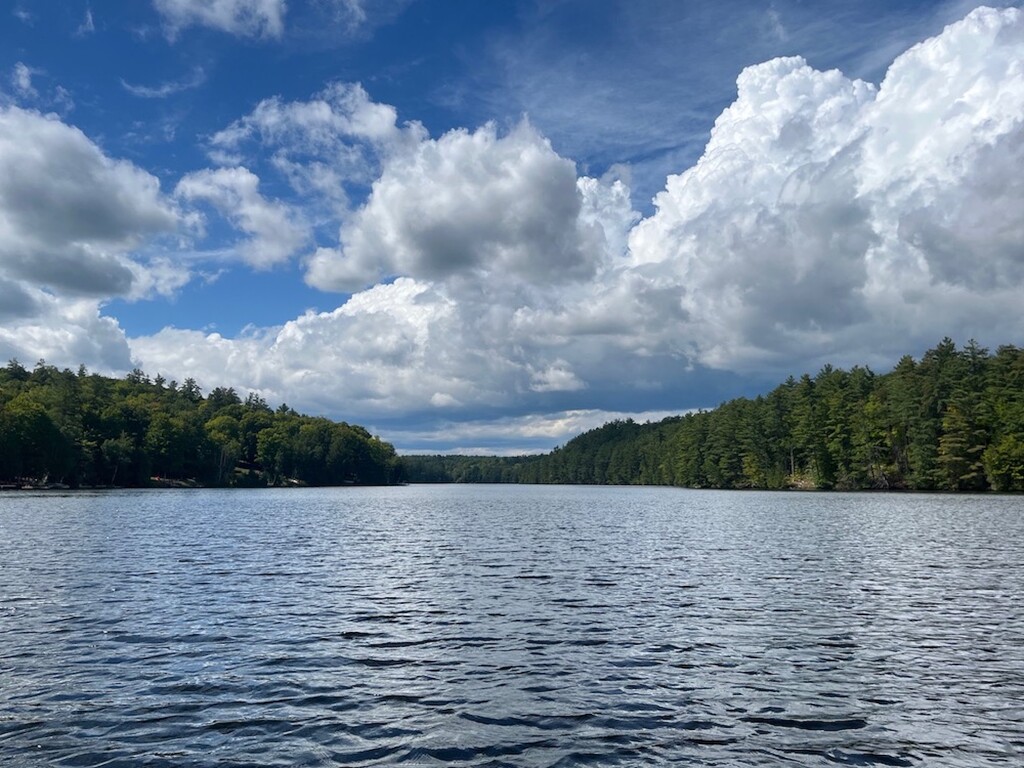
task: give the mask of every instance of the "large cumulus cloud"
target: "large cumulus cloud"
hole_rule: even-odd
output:
[[[428,284],[405,278],[360,293],[333,312],[309,312],[279,328],[261,331],[243,339],[227,339],[218,335],[168,328],[151,337],[133,340],[133,351],[153,369],[175,372],[183,370],[203,381],[218,381],[225,369],[244,371],[247,387],[259,389],[269,399],[282,400],[336,413],[339,401],[355,411],[371,414],[416,407],[420,398],[448,401],[485,384],[486,359],[473,368],[466,359],[450,360],[449,350],[439,343],[446,331],[458,333],[453,303]]]
[[[581,202],[574,163],[557,155],[546,140],[525,122],[503,137],[492,124],[473,132],[460,130],[447,133],[438,140],[423,140],[408,150],[395,153],[388,160],[365,205],[341,228],[341,250],[321,249],[311,259],[308,277],[310,284],[329,290],[355,290],[394,274],[441,280],[478,273],[494,273],[530,281],[573,280],[592,275],[603,248],[589,236],[592,228],[580,221]]]
[[[1022,330],[1016,310],[1022,258],[1022,123],[1024,119],[1024,18],[1019,10],[979,9],[935,38],[919,44],[897,59],[878,89],[833,72],[817,72],[799,58],[780,59],[745,70],[738,80],[738,100],[718,118],[706,151],[694,167],[670,179],[655,200],[657,212],[634,230],[629,243],[634,261],[675,282],[688,319],[682,328],[700,361],[719,367],[782,366],[822,358],[864,359],[880,348],[888,355],[946,335],[1014,339]]]
[[[582,386],[564,361],[525,350],[514,336],[506,333],[513,311],[499,304],[491,311],[453,299],[443,286],[406,277],[360,292],[331,312],[309,312],[277,328],[261,330],[241,339],[230,339],[214,334],[168,328],[153,336],[131,340],[133,353],[150,369],[197,377],[201,382],[219,383],[227,372],[241,371],[247,388],[258,389],[267,399],[292,403],[320,412],[355,414],[370,418],[428,409],[448,410],[482,406],[509,407],[521,393],[574,390]]]
[[[53,117],[11,106],[0,109],[0,270],[9,276],[67,292],[105,296],[130,293],[133,281],[133,268],[124,254],[148,236],[172,230],[177,226],[177,214],[161,196],[157,179],[129,163],[108,158],[85,134]]]
[[[115,297],[135,298],[156,293],[170,293],[188,277],[165,256],[137,257],[135,252],[153,239],[176,230],[181,213],[161,193],[158,179],[128,162],[110,158],[81,131],[50,115],[8,104],[0,110],[0,357],[38,358],[118,369],[131,361],[126,339],[115,321],[100,316],[101,301]]]
[[[173,329],[132,343],[144,364],[179,376],[240,371],[238,383],[328,412],[383,413],[517,403],[525,409],[565,392],[580,398],[603,388],[670,391],[689,366],[794,372],[825,362],[888,364],[905,351],[921,350],[946,334],[994,344],[1019,339],[1024,328],[1019,306],[1024,267],[1024,13],[981,9],[898,57],[879,86],[816,70],[800,57],[777,59],[742,71],[735,102],[718,117],[705,151],[695,166],[668,178],[650,217],[639,222],[623,179],[582,177],[527,121],[505,133],[490,125],[429,138],[420,125],[398,126],[395,111],[372,104],[361,89],[340,86],[302,105],[270,101],[214,139],[216,151],[241,152],[254,140],[271,149],[278,168],[329,169],[344,183],[370,171],[376,175],[363,205],[343,213],[335,242],[325,242],[305,260],[308,282],[326,290],[357,292],[333,312],[308,313],[292,322],[236,339]],[[350,164],[331,159],[348,147]]]

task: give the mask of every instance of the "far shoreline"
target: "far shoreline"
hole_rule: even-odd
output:
[[[59,483],[41,484],[0,484],[0,494],[35,493],[69,494],[124,491],[177,490],[253,491],[295,489],[318,490],[346,488],[388,488],[418,486],[453,486],[560,487],[636,489],[655,488],[690,491],[813,495],[811,494],[832,495],[841,494],[895,496],[899,495],[914,496],[932,495],[970,497],[979,496],[1022,497],[1024,493],[1014,491],[917,489],[893,488],[856,488],[848,489],[796,487],[790,488],[709,488],[656,484],[556,483],[450,482],[407,482],[380,484],[368,484],[310,485],[297,482],[288,484],[239,486],[219,485],[204,485],[194,481],[175,481],[164,480],[147,485],[133,486],[71,486]]]

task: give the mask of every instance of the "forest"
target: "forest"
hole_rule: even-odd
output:
[[[38,363],[31,372],[14,360],[0,370],[0,486],[129,487],[184,484],[225,486],[388,484],[402,482],[641,484],[705,488],[974,491],[1024,491],[1024,350],[1004,345],[993,353],[971,341],[961,348],[946,338],[918,360],[906,355],[889,373],[878,374],[859,366],[844,370],[827,365],[814,376],[791,377],[766,395],[730,400],[711,410],[696,411],[651,424],[617,420],[580,435],[546,455],[505,458],[481,456],[397,456],[393,447],[359,426],[300,414],[283,404],[274,410],[255,392],[242,399],[233,388],[216,387],[206,396],[190,377],[181,384],[135,370],[120,379]]]
[[[548,454],[528,459],[439,456],[404,457],[405,475],[410,482],[496,482],[670,485],[695,488],[962,491],[1024,491],[1024,350],[1003,345],[993,354],[972,341],[961,348],[947,338],[917,360],[907,355],[890,372],[879,375],[864,366],[843,370],[827,365],[814,376],[791,377],[766,395],[727,401],[713,410],[699,411],[653,423],[615,421],[581,435]]]
[[[30,371],[12,359],[0,372],[0,484],[7,486],[134,487],[157,485],[227,486],[388,484],[401,481],[402,468],[392,447],[360,426],[302,415],[283,404],[273,409],[255,392],[242,400],[233,388],[216,387],[206,397],[191,377],[180,384],[134,370],[121,380],[88,372],[83,366],[76,373],[40,362]]]

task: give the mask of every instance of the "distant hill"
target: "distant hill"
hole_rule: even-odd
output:
[[[763,397],[730,400],[717,408],[645,424],[618,420],[583,434],[544,456],[514,459],[470,457],[403,457],[409,481],[476,482],[651,484],[703,488],[940,490],[945,491],[1024,491],[1024,350],[1002,345],[994,354],[972,342],[960,349],[948,338],[916,360],[906,355],[891,372],[881,375],[859,366],[848,371],[825,366],[816,376],[791,377]]]

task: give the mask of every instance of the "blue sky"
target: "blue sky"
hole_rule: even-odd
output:
[[[813,372],[825,362],[886,369],[904,353],[918,354],[945,336],[988,344],[1021,343],[1019,300],[1024,274],[1024,73],[1024,21],[1017,2],[979,9],[961,2],[779,2],[364,0],[158,0],[46,3],[0,1],[0,356],[120,374],[131,368],[264,394],[268,400],[366,425],[405,451],[543,451],[613,417],[655,418],[763,391],[792,373]]]

